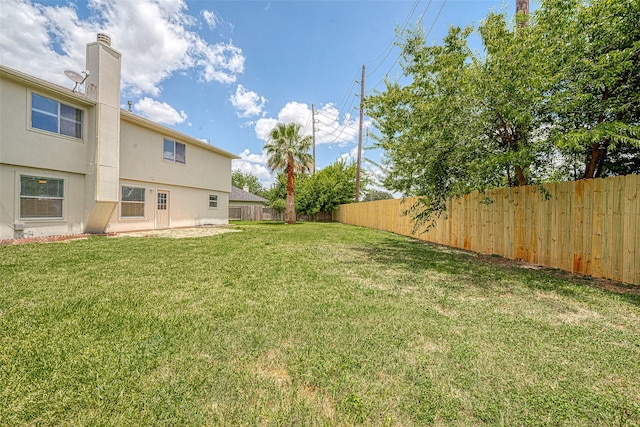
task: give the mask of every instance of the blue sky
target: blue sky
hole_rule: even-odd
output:
[[[122,106],[126,108],[128,100],[132,101],[134,112],[240,156],[233,168],[256,174],[266,186],[273,181],[262,150],[266,133],[279,121],[297,121],[311,135],[311,104],[316,108],[317,167],[321,168],[341,158],[355,159],[357,143],[359,91],[362,65],[366,66],[365,89],[367,93],[381,88],[385,74],[394,79],[401,77],[397,48],[393,46],[397,29],[420,21],[429,33],[428,40],[439,44],[451,25],[476,25],[491,11],[513,14],[516,1],[472,0],[419,0],[299,1],[110,0],[64,1],[0,0],[0,63],[38,77],[73,88],[73,83],[62,74],[65,69],[84,70],[85,43],[94,41],[98,31],[111,36],[113,47],[122,53]],[[381,152],[366,149],[362,157],[379,163]],[[377,166],[364,162],[373,177],[381,173]],[[371,124],[365,117],[365,128]]]

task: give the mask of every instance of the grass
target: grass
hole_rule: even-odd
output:
[[[440,425],[639,425],[640,413],[640,296],[609,293],[592,287],[589,280],[492,263],[458,251],[438,249],[409,238],[338,224],[239,224],[243,232],[191,239],[95,237],[77,242],[0,246],[0,425],[375,425],[385,426]]]

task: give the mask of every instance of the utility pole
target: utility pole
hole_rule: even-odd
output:
[[[525,27],[528,25],[529,7],[529,0],[516,0],[516,18],[517,26],[521,27]]]
[[[313,150],[313,158],[312,175],[314,175],[316,170],[316,147],[315,126],[315,111],[314,104],[312,104],[312,128]]]
[[[358,203],[360,198],[360,181],[361,167],[362,145],[363,119],[364,88],[365,82],[365,64],[362,67],[361,89],[360,102],[359,129],[358,144],[357,162],[356,177],[355,202]]]

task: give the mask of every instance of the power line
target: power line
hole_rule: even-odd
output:
[[[354,132],[354,135],[348,135],[352,138],[355,136],[357,131],[351,128],[351,124],[349,123],[344,123],[341,127],[340,131],[329,144],[335,143],[336,142],[342,139],[341,137],[345,132],[349,133],[350,132]],[[327,135],[331,135],[336,131],[339,129],[335,129],[334,132],[327,132],[321,129],[318,130],[322,132],[323,132]]]
[[[426,42],[428,37],[433,29],[440,16],[443,9],[447,2],[447,0],[444,0],[441,6],[428,31],[426,32],[424,37]],[[380,83],[384,82],[385,79],[384,77],[370,88],[367,92],[368,95],[370,93],[377,88]],[[398,63],[399,55],[394,62],[385,74],[386,77],[393,68]],[[429,8],[431,1],[430,1],[422,15],[419,22],[422,22],[422,18]]]
[[[394,46],[399,39],[400,35],[403,34],[420,1],[421,0],[416,0],[413,5],[402,26],[402,30],[397,32],[394,38],[380,56],[374,60],[366,63],[367,64],[375,61],[383,55],[385,56],[378,64],[370,73],[370,75],[374,74],[382,65],[386,60],[392,51]],[[429,3],[430,4],[432,0],[430,0]]]
[[[355,202],[358,203],[360,199],[360,179],[361,167],[362,149],[362,145],[363,115],[363,111],[365,80],[365,65],[362,66],[361,88],[360,103],[359,126],[358,148],[357,159],[356,175]]]
[[[316,168],[316,139],[315,130],[316,132],[315,125],[315,107],[313,103],[312,106],[312,128],[313,150],[313,167],[312,174],[315,174]]]
[[[398,32],[394,38],[378,57],[364,64],[369,64],[378,62],[378,65],[373,69],[372,73],[379,69],[384,63],[392,51],[395,44],[408,25],[418,6],[421,0],[415,0],[409,12],[404,20],[401,31]],[[354,106],[353,90],[356,83],[357,75],[357,71],[351,80],[351,84],[338,104],[333,104],[338,112],[338,119],[345,114],[341,113],[344,111],[350,111]],[[322,110],[320,110],[315,113],[321,116]],[[346,106],[348,102],[350,106],[346,107]],[[432,0],[428,1],[430,5]],[[349,103],[349,99],[352,101]],[[378,61],[381,57],[382,59]]]
[[[393,47],[403,35],[418,7],[421,0],[415,0],[401,27],[389,44],[381,53],[378,57],[364,64],[378,63],[368,75],[372,75],[381,68],[393,50]],[[353,90],[356,83],[358,83],[356,79],[357,72],[351,84],[338,104],[332,104],[337,112],[337,118],[330,117],[321,109],[315,112],[316,117],[323,117],[339,123],[340,117],[347,117],[348,112],[354,108],[355,98],[353,95]],[[319,131],[327,135],[339,131],[338,135],[334,139],[331,143],[341,140],[344,133],[351,133],[347,131],[354,124],[347,121],[338,126],[337,128],[327,123],[321,123],[325,129],[320,128]],[[438,11],[438,12],[424,38],[429,36],[440,16],[447,0],[444,0]],[[422,23],[424,17],[429,10],[433,0],[429,0],[425,8],[420,15],[418,23]],[[399,55],[385,73],[386,77],[396,65],[399,59]],[[366,94],[370,93],[384,81],[384,78],[369,88]],[[331,132],[327,132],[326,128],[330,128]],[[350,106],[346,107],[347,103]]]
[[[337,105],[336,109],[341,112],[344,108],[344,107],[350,98],[350,96],[352,100],[353,94],[353,89],[356,83],[357,73],[356,73],[351,80],[352,82],[350,86],[345,94]]]

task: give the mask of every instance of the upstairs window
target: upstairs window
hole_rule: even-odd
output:
[[[186,145],[182,143],[172,140],[168,138],[164,138],[163,143],[163,156],[164,160],[170,161],[178,163],[185,164],[186,152]]]
[[[144,218],[145,193],[145,188],[122,186],[121,211],[121,217],[126,218]]]
[[[31,127],[33,128],[82,139],[83,111],[51,99],[32,93],[31,112]]]
[[[63,217],[64,179],[20,175],[20,218],[31,219],[49,218],[60,219]]]

